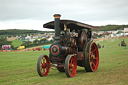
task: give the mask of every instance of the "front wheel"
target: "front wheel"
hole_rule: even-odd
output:
[[[38,73],[41,77],[46,76],[48,75],[50,68],[50,63],[49,59],[47,55],[43,55],[39,56],[37,63],[37,71]]]
[[[77,62],[75,56],[71,55],[69,55],[66,57],[65,64],[65,70],[67,77],[74,77],[76,73],[77,69]]]

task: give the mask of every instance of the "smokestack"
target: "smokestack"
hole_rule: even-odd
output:
[[[60,19],[61,15],[59,14],[55,14],[53,15],[54,17],[54,23],[55,35],[55,42],[58,43],[59,43],[60,39],[60,29],[61,31],[60,26]]]

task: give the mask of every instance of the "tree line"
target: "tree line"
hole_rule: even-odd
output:
[[[99,31],[113,31],[120,30],[124,30],[124,28],[128,28],[128,25],[108,25],[104,26],[97,26],[99,29]]]
[[[40,32],[40,34],[49,33],[54,33],[54,31],[44,31],[32,30],[28,30],[14,29],[10,29],[6,30],[0,30],[0,35],[14,36],[21,35],[35,34],[39,34]]]

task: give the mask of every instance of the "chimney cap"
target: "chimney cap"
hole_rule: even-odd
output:
[[[53,14],[54,18],[60,18],[62,16],[59,14],[54,14],[54,16]]]

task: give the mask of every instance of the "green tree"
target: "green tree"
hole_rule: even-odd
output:
[[[42,44],[46,42],[46,39],[41,39],[40,42]]]
[[[25,46],[27,49],[27,47],[31,47],[33,45],[32,42],[28,41],[27,41],[22,44],[21,45],[21,46]]]
[[[0,38],[0,50],[2,47],[2,45],[12,45],[12,41],[7,41],[7,38]]]
[[[35,45],[40,44],[40,41],[36,39],[36,40],[33,41],[34,46]]]

